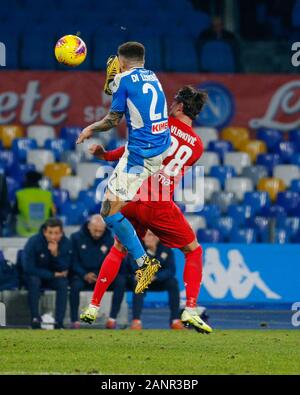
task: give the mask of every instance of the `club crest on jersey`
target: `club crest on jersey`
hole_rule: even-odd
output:
[[[169,125],[168,124],[168,120],[164,121],[158,122],[152,124],[152,133],[155,134],[164,132],[168,129]]]

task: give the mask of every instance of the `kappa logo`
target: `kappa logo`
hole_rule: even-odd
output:
[[[199,85],[198,88],[206,91],[208,95],[208,99],[200,115],[195,119],[196,125],[209,127],[222,128],[228,125],[233,117],[235,113],[235,103],[234,98],[230,91],[223,84],[212,81],[213,82],[207,82]]]
[[[99,280],[103,283],[106,283],[107,282],[107,278],[105,277],[103,278],[102,278]]]
[[[257,288],[264,294],[267,299],[281,299],[282,297],[278,294],[272,291],[263,280],[259,272],[251,272],[244,259],[240,251],[235,249],[229,250],[227,254],[229,265],[227,268],[223,265],[220,258],[220,254],[217,248],[208,248],[205,250],[203,274],[203,284],[210,295],[217,299],[225,298],[229,290],[235,299],[244,299],[249,296],[253,289]]]

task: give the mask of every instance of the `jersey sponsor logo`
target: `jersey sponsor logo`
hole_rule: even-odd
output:
[[[215,82],[205,82],[207,83],[200,84],[198,88],[203,89],[208,93],[208,100],[202,111],[200,115],[196,118],[195,123],[200,126],[205,126],[209,127],[222,128],[228,125],[231,121],[235,113],[235,102],[233,97],[230,91],[223,84]]]
[[[165,132],[168,128],[168,121],[163,121],[161,122],[157,122],[152,124],[152,133],[155,134],[161,133]]]

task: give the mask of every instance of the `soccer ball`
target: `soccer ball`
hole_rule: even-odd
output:
[[[67,35],[60,38],[57,42],[55,46],[55,56],[58,62],[64,64],[68,66],[74,67],[79,65],[85,60],[87,53],[87,48],[85,42],[79,37],[75,35]]]

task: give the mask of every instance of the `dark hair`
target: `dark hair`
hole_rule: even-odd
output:
[[[145,48],[142,43],[136,42],[127,42],[125,43],[124,43],[118,47],[118,55],[122,56],[127,59],[130,60],[139,61],[143,61],[145,57]]]
[[[59,227],[63,232],[63,224],[61,220],[57,218],[52,217],[48,219],[47,219],[44,224],[43,223],[42,229],[45,230],[49,227],[51,228],[55,227]]]
[[[179,103],[183,103],[183,110],[184,114],[194,120],[201,111],[208,98],[208,96],[206,92],[202,90],[198,90],[191,86],[185,86],[179,90],[175,96],[175,100]]]
[[[24,187],[26,188],[35,187],[39,187],[39,182],[42,178],[42,174],[34,170],[31,170],[26,173],[25,178]]]

